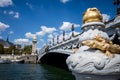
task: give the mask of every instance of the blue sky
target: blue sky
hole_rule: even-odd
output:
[[[0,38],[4,39],[5,40],[9,34],[9,40],[14,43],[17,44],[30,44],[32,40],[33,35],[37,35],[37,48],[41,48],[41,47],[49,42],[53,37],[56,39],[56,35],[59,35],[61,40],[62,36],[62,31],[65,30],[66,32],[66,38],[67,38],[71,35],[70,28],[73,23],[75,26],[75,34],[79,33],[81,32],[80,27],[82,24],[82,16],[84,12],[85,12],[87,8],[96,7],[100,10],[104,18],[104,22],[106,20],[112,19],[115,17],[116,11],[116,6],[113,5],[113,0],[0,0]]]

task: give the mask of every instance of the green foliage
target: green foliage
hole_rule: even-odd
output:
[[[31,54],[32,49],[32,45],[28,45],[23,48],[23,52],[27,54]]]
[[[10,54],[14,53],[15,49],[15,48],[14,44],[13,46],[8,47],[10,48],[5,49],[5,54]]]
[[[4,47],[1,43],[0,46],[0,54],[4,54]]]
[[[4,53],[3,52],[6,54],[12,54],[12,53],[16,54],[20,54],[24,53],[27,54],[31,54],[32,49],[32,45],[23,46],[25,47],[23,49],[19,48],[16,48],[15,45],[13,46],[8,47],[10,48],[6,48],[4,49],[3,47],[3,50],[1,46],[0,49],[0,53]],[[2,50],[4,51],[1,51]]]

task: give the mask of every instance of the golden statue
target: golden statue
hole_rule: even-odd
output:
[[[90,47],[91,48],[98,49],[102,51],[103,52],[105,52],[108,57],[114,57],[114,54],[120,54],[120,46],[116,44],[114,44],[110,41],[111,42],[107,42],[105,39],[98,35],[99,36],[97,36],[92,40],[87,40],[82,42],[82,44]]]
[[[86,12],[84,13],[83,18],[83,23],[94,22],[102,22],[102,16],[100,12],[99,12],[97,8],[88,8]]]
[[[36,40],[37,38],[35,34],[33,37],[33,40]]]

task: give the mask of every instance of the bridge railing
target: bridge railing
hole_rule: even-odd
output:
[[[44,54],[45,53],[47,48],[49,48],[49,45],[47,45],[45,46],[39,50],[39,55],[42,54]]]
[[[72,38],[57,44],[53,45],[54,46],[48,45],[45,46],[39,50],[39,55],[41,55],[49,51],[62,49],[63,50],[71,50],[72,51],[74,47],[77,47],[79,43],[79,37],[81,34],[81,33],[77,35],[78,36],[72,37]]]
[[[75,44],[76,46],[79,42],[79,36],[75,36],[77,37],[72,38],[69,40],[63,42],[50,47],[49,46],[49,50],[60,49],[72,49]]]

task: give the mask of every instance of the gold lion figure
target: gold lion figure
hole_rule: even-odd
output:
[[[120,46],[116,44],[114,44],[110,41],[111,42],[108,42],[103,38],[99,35],[97,36],[92,40],[87,40],[82,42],[82,44],[90,47],[91,48],[98,49],[102,51],[103,52],[105,52],[108,57],[114,57],[114,54],[119,54],[120,52]]]

